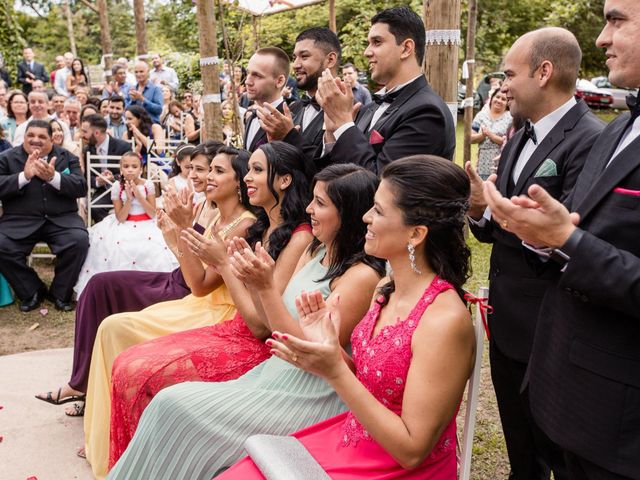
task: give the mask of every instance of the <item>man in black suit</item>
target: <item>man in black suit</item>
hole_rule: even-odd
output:
[[[324,168],[327,164],[328,157],[321,158],[324,130],[324,116],[321,108],[315,98],[319,78],[324,70],[329,69],[335,76],[341,57],[341,46],[338,38],[330,29],[322,27],[314,27],[304,31],[298,35],[295,42],[293,67],[296,77],[296,84],[298,89],[305,90],[307,94],[300,100],[292,104],[289,112],[288,106],[284,106],[284,112],[280,113],[268,104],[258,110],[258,115],[261,121],[262,128],[266,131],[269,141],[281,140],[291,144],[301,149],[309,160],[313,161],[317,170]]]
[[[624,113],[608,125],[595,143],[565,207],[540,186],[529,187],[528,197],[504,198],[490,182],[485,184],[484,191],[495,221],[550,258],[560,269],[543,300],[529,364],[528,379],[530,404],[535,421],[550,438],[564,449],[570,479],[640,479],[640,240],[640,107],[633,98],[631,113]],[[631,88],[640,86],[640,13],[634,0],[606,0],[604,10],[607,23],[595,44],[606,50],[609,79],[613,84]]]
[[[115,138],[107,133],[107,123],[104,117],[97,114],[87,116],[83,119],[80,127],[81,135],[86,146],[84,152],[85,161],[88,154],[103,156],[120,156],[132,150],[132,146],[129,142]],[[108,168],[105,166],[101,171],[101,175],[91,175],[91,183],[90,187],[93,191],[90,198],[97,198],[96,203],[102,205],[111,205],[111,199],[106,189],[115,181],[114,175],[119,174],[119,168]],[[91,217],[96,223],[102,220],[109,214],[109,208],[93,208]],[[106,159],[103,163],[107,163]]]
[[[88,235],[84,223],[77,213],[77,198],[85,196],[87,188],[77,157],[61,147],[53,146],[51,126],[44,120],[32,120],[28,125],[23,145],[14,148],[0,154],[0,199],[3,203],[4,215],[0,219],[0,272],[6,277],[22,303],[20,309],[25,312],[35,309],[39,306],[47,292],[44,284],[33,269],[27,266],[26,259],[37,242],[45,241],[57,258],[54,278],[49,291],[49,297],[59,310],[72,311],[71,295],[88,250]]]
[[[250,59],[247,68],[247,75],[245,83],[247,96],[250,100],[254,101],[257,107],[268,104],[283,113],[284,103],[282,95],[282,90],[286,83],[289,71],[289,58],[284,51],[276,47],[267,47],[259,49]],[[268,142],[267,134],[262,128],[255,108],[250,114],[245,124],[244,145],[248,151],[253,152],[261,145]]]
[[[501,90],[506,94],[512,114],[526,120],[526,128],[520,129],[504,148],[499,165],[496,184],[503,195],[508,196],[524,194],[533,183],[545,187],[554,198],[564,202],[573,188],[591,147],[604,126],[582,100],[575,101],[574,90],[582,55],[577,40],[570,32],[559,28],[545,28],[524,35],[514,43],[504,59],[505,80]],[[524,248],[520,240],[491,219],[482,195],[482,180],[468,162],[465,166],[471,180],[473,195],[469,212],[471,230],[480,241],[493,244],[489,275],[490,281],[489,300],[494,312],[489,316],[491,372],[511,467],[510,479],[548,479],[550,466],[557,480],[566,478],[561,451],[541,435],[532,420],[526,396],[520,393],[532,346],[539,309],[545,292],[558,270],[553,263],[542,263],[534,253]]]
[[[19,62],[17,68],[18,71],[17,76],[17,82],[22,85],[22,89],[25,94],[28,94],[32,89],[32,83],[36,80],[40,80],[44,83],[48,82],[49,78],[44,65],[34,60],[34,54],[31,48],[28,47],[23,49],[23,61]]]
[[[373,17],[368,37],[369,44],[364,53],[369,61],[372,80],[386,86],[374,96],[375,102],[359,110],[354,124],[353,94],[351,88],[326,70],[318,81],[318,92],[316,96],[325,113],[325,153],[331,156],[331,162],[353,162],[378,173],[391,161],[413,154],[433,154],[449,159],[453,158],[455,147],[455,128],[452,114],[444,102],[427,83],[421,68],[425,49],[425,31],[422,19],[408,7],[397,7],[382,11]]]

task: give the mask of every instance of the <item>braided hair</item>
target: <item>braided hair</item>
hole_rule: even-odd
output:
[[[388,182],[394,194],[395,205],[402,211],[404,223],[409,226],[423,225],[428,227],[428,233],[422,246],[425,259],[431,269],[441,278],[451,283],[462,298],[464,293],[462,288],[470,273],[470,251],[464,237],[464,228],[470,192],[470,186],[468,178],[464,171],[452,162],[433,155],[415,155],[392,162],[382,171],[381,180]],[[393,279],[379,290],[384,298],[382,305],[386,304],[395,288]]]

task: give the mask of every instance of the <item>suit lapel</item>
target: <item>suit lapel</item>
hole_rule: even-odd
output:
[[[498,188],[500,192],[503,196],[507,196],[509,183],[512,176],[512,171],[523,146],[522,144],[524,135],[524,128],[522,128],[508,141],[513,143],[514,148],[510,148],[508,157],[500,161],[506,162],[499,181]]]
[[[323,110],[320,110],[317,114],[309,124],[306,129],[301,129],[301,134],[310,139],[313,139],[319,132],[321,130],[324,123],[324,117]]]
[[[583,220],[603,198],[610,194],[615,187],[629,174],[640,166],[637,153],[640,146],[640,137],[638,137],[613,159],[612,164],[603,171],[593,184],[586,195],[577,206],[577,211]]]
[[[303,119],[304,113],[304,106],[301,105],[296,102],[296,107],[300,106],[302,108],[296,108],[293,112],[293,119],[294,125],[300,126],[302,128]],[[293,110],[293,108],[290,109]]]
[[[359,130],[366,134],[369,128],[370,123],[373,117],[374,113],[377,108],[377,104],[371,103],[364,108],[359,114],[357,119],[356,124]]]
[[[404,87],[399,95],[387,109],[383,113],[372,128],[380,131],[386,122],[391,118],[393,114],[401,108],[403,104],[416,94],[419,90],[427,85],[424,75],[421,75],[420,77]]]
[[[523,188],[526,184],[528,180],[556,146],[565,139],[564,128],[557,129],[561,122],[559,122],[537,147],[531,156],[528,160],[518,178],[518,180],[513,191],[513,195],[518,195],[522,193]]]

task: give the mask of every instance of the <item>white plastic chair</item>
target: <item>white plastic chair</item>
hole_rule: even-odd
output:
[[[475,365],[467,384],[466,392],[466,403],[462,445],[460,446],[459,461],[459,480],[470,480],[470,475],[477,406],[479,398],[479,391],[484,345],[485,332],[482,317],[482,304],[476,304],[476,309],[474,323],[476,346]],[[477,295],[480,298],[488,298],[488,287],[481,287]]]
[[[114,208],[111,202],[104,204],[98,204],[97,201],[105,197],[110,198],[113,182],[108,182],[109,184],[104,192],[93,198],[93,193],[91,186],[91,179],[92,175],[99,176],[105,168],[111,168],[119,169],[120,161],[121,157],[116,155],[104,156],[87,153],[86,166],[85,170],[87,181],[89,187],[87,193],[87,224],[91,227],[92,214],[92,210],[96,208]]]

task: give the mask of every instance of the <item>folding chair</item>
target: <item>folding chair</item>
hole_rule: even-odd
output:
[[[186,142],[183,140],[165,139],[160,141],[155,139],[150,141],[147,147],[147,178],[159,186],[160,192],[156,192],[159,196],[161,191],[164,191],[168,182],[168,175],[166,170],[170,170],[170,166],[175,156],[175,152],[179,146]]]
[[[48,245],[44,242],[38,242],[34,247],[31,254],[28,256],[27,261],[28,266],[31,267],[32,265],[33,259],[39,258],[54,259],[56,258],[56,255],[52,253]]]
[[[99,176],[105,168],[114,168],[118,169],[120,164],[120,156],[114,155],[108,155],[104,156],[87,153],[86,166],[85,172],[87,179],[87,184],[91,186],[92,176]],[[108,185],[105,191],[94,197],[93,189],[90,186],[87,193],[87,224],[91,227],[92,214],[92,210],[96,208],[114,208],[111,202],[102,204],[96,203],[105,197],[110,199],[111,191],[113,186],[113,182],[107,181]]]

